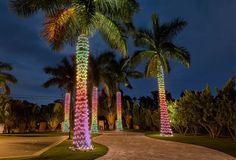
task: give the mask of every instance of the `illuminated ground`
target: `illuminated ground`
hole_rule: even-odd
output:
[[[180,159],[187,160],[234,160],[236,159],[222,152],[199,146],[194,145],[175,142],[154,139],[147,137],[142,133],[128,132],[106,132],[102,135],[94,138],[93,140],[97,143],[103,144],[109,148],[108,153],[104,156],[98,159],[99,160],[158,160],[182,160]]]
[[[0,136],[0,158],[7,157],[23,156],[30,155],[34,154],[56,142],[61,141],[59,140],[63,139],[65,138],[60,136],[52,137],[18,137],[12,136],[14,137],[4,136]]]

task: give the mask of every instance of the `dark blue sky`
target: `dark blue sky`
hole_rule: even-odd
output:
[[[208,83],[213,91],[215,87],[221,87],[229,77],[235,75],[236,71],[236,0],[143,0],[139,0],[141,7],[140,11],[135,17],[134,21],[137,26],[150,27],[150,17],[153,12],[158,12],[161,22],[167,22],[176,17],[180,17],[186,20],[188,24],[184,31],[179,34],[175,40],[178,45],[183,46],[191,53],[192,65],[190,69],[186,69],[180,64],[172,61],[172,70],[170,74],[166,76],[166,86],[175,98],[178,98],[181,92],[186,89],[193,90],[200,90]],[[61,98],[63,92],[54,87],[47,89],[42,88],[41,85],[48,77],[44,73],[42,69],[45,66],[52,66],[57,64],[63,56],[74,54],[74,48],[68,47],[59,53],[54,53],[40,35],[42,28],[43,17],[39,14],[30,18],[19,18],[8,9],[7,0],[0,0],[0,61],[11,63],[14,68],[13,74],[18,78],[18,84],[11,86],[12,92],[12,96],[19,99],[26,99],[32,102],[36,102],[41,104],[45,104],[58,98]],[[149,78],[150,79],[132,80],[134,89],[130,90],[125,89],[125,93],[134,96],[145,96],[158,87],[155,79]],[[93,54],[97,54],[102,51],[108,49],[97,35],[91,39],[91,49]],[[129,48],[130,54],[134,52],[134,48],[130,43]]]

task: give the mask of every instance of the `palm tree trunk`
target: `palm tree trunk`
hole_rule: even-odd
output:
[[[88,65],[89,45],[88,37],[85,36],[85,35],[81,35],[78,37],[78,41],[76,47],[76,100],[75,113],[74,126],[74,130],[73,143],[75,147],[75,149],[82,150],[89,150],[93,149],[92,145],[91,144],[91,140],[89,130],[89,121],[88,106],[87,85],[87,79]]]
[[[122,121],[122,104],[121,97],[121,93],[122,92],[118,91],[116,93],[116,98],[117,112],[117,129],[119,130],[123,130]]]
[[[70,109],[71,95],[68,91],[65,95],[64,110],[64,119],[63,128],[63,132],[69,132],[70,130],[70,119],[69,121],[70,115],[69,117],[70,113]]]
[[[92,118],[91,129],[91,133],[98,133],[98,127],[97,116],[98,100],[98,87],[94,86],[93,88],[92,99]]]
[[[160,66],[160,71],[157,75],[159,90],[159,95],[160,111],[161,116],[160,114],[161,121],[160,124],[161,124],[160,131],[160,135],[163,136],[173,136],[172,130],[170,126],[169,118],[167,108],[166,96],[165,91],[164,74],[162,66]]]

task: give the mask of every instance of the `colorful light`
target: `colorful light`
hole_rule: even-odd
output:
[[[117,111],[117,129],[119,130],[123,130],[122,121],[122,105],[121,96],[121,92],[117,91],[119,92],[116,92],[116,97]]]
[[[79,36],[78,41],[76,47],[76,103],[75,112],[74,127],[74,131],[73,142],[75,149],[80,150],[89,150],[93,149],[91,142],[89,130],[89,123],[88,125],[89,119],[88,108],[87,87],[87,78],[88,64],[89,46],[89,42],[87,37],[83,35]]]
[[[69,114],[70,106],[70,101],[71,97],[70,99],[70,93],[66,93],[65,95],[64,110],[64,121],[63,128],[63,132],[69,132],[70,128]]]
[[[93,87],[92,100],[92,118],[91,129],[91,133],[98,133],[98,128],[97,115],[98,99],[98,89],[97,87]]]
[[[157,75],[158,81],[159,91],[159,95],[160,111],[161,116],[160,114],[161,123],[160,134],[162,136],[173,136],[173,134],[172,130],[170,126],[169,118],[167,109],[166,96],[165,91],[164,74],[163,69],[164,68],[160,67],[160,74]]]

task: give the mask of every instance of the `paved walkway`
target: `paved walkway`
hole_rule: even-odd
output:
[[[196,145],[186,144],[175,142],[153,139],[145,136],[141,133],[121,132],[104,132],[104,134],[93,139],[96,142],[108,146],[109,150],[105,156],[99,158],[98,160],[234,160],[236,159],[228,155],[218,151]]]
[[[0,159],[5,158],[11,158],[28,157],[37,156],[46,151],[52,147],[54,147],[54,146],[68,138],[67,136],[47,137],[14,137],[0,136]]]

